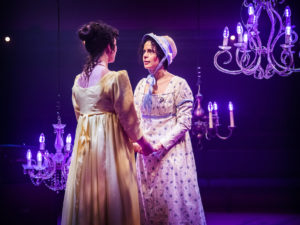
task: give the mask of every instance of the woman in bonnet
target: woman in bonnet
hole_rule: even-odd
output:
[[[144,35],[141,43],[140,52],[140,57],[143,61],[144,67],[150,73],[147,78],[141,79],[136,88],[134,94],[134,100],[144,135],[154,147],[154,152],[148,155],[137,154],[137,176],[138,180],[141,220],[141,224],[169,225],[174,224],[194,224],[205,225],[206,223],[202,204],[197,180],[197,176],[194,157],[189,132],[191,126],[191,122],[193,102],[193,94],[186,80],[167,71],[168,67],[173,61],[177,53],[177,49],[174,40],[168,36],[158,36],[152,33]]]
[[[133,141],[137,141],[143,148],[143,153],[152,152],[152,148],[144,138],[140,128],[133,102],[132,88],[126,70],[112,71],[108,70],[108,64],[114,62],[117,50],[117,44],[118,30],[102,22],[91,22],[81,27],[78,32],[79,38],[83,41],[88,54],[88,59],[83,68],[83,72],[76,77],[72,91],[72,100],[78,124],[77,125],[76,134],[63,205],[62,225],[139,225],[140,221],[134,154],[129,138]]]

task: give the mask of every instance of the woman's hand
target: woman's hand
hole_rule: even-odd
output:
[[[142,149],[142,150],[141,154],[146,155],[148,155],[154,152],[154,149],[153,148],[146,138],[144,136],[138,140],[137,141],[137,142],[140,146]]]
[[[153,146],[153,151],[156,152],[160,151],[165,150],[165,147],[161,144],[159,143]]]
[[[136,142],[134,142],[133,145],[134,151],[138,153],[142,154],[142,147]]]

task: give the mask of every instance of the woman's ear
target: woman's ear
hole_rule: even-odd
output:
[[[112,50],[110,44],[108,44],[105,50],[105,51],[108,55],[112,53],[110,52],[114,51]]]

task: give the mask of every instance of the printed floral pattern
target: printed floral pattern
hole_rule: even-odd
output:
[[[175,75],[169,83],[167,88],[163,94],[152,94],[152,109],[150,114],[143,109],[142,102],[146,83],[146,79],[142,79],[137,86],[135,92],[135,106],[138,112],[144,134],[152,144],[160,143],[164,146],[166,150],[154,153],[148,156],[138,154],[137,159],[137,175],[139,187],[139,196],[141,216],[141,224],[170,225],[184,224],[186,225],[190,224],[205,225],[206,223],[202,204],[197,179],[197,175],[191,142],[188,130],[191,128],[191,115],[193,96],[191,89],[185,80]]]

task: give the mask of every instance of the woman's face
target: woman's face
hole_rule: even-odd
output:
[[[113,63],[115,61],[115,57],[117,52],[117,43],[115,38],[114,41],[114,45],[115,47],[113,51],[111,48],[111,55],[110,53],[108,63]]]
[[[143,58],[144,68],[149,70],[150,72],[154,72],[154,71],[159,63],[159,59],[156,53],[156,49],[154,45],[153,47],[151,41],[150,42],[149,40],[145,42],[143,49]]]

